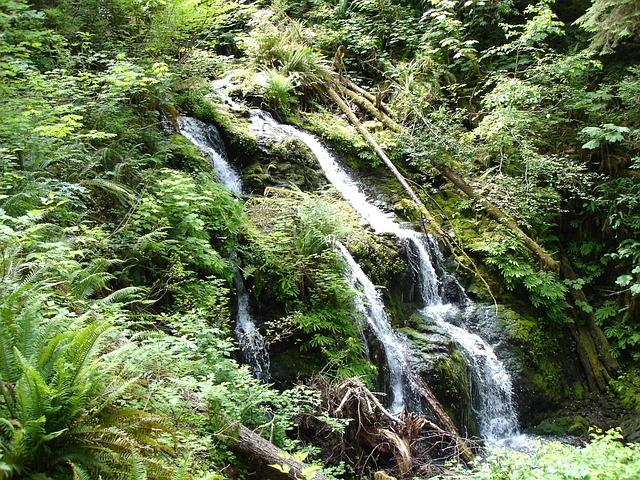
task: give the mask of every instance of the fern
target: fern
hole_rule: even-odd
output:
[[[98,300],[97,303],[107,305],[111,305],[118,304],[125,305],[143,300],[146,297],[147,289],[143,287],[133,286],[129,286],[114,291],[105,297]]]
[[[127,205],[132,207],[137,201],[137,196],[125,185],[117,182],[99,178],[95,178],[91,180],[85,180],[81,183],[87,186],[100,188],[115,195]]]

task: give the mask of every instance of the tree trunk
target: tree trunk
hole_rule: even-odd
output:
[[[434,162],[433,165],[437,169],[453,184],[470,198],[482,206],[487,213],[501,224],[507,227],[519,237],[522,239],[525,246],[538,260],[544,269],[558,271],[560,266],[559,262],[555,260],[549,253],[523,231],[513,219],[503,212],[497,207],[477,193],[463,178],[440,163]]]
[[[312,475],[313,469],[308,465],[294,459],[292,455],[282,450],[252,431],[240,424],[233,424],[230,429],[238,434],[231,437],[230,449],[244,459],[246,465],[255,467],[255,463],[265,467],[269,467],[269,473],[282,478],[291,479],[296,479],[309,478],[309,480],[328,480],[327,477],[319,473]],[[271,466],[276,464],[278,467]]]
[[[570,285],[569,290],[577,310],[579,311],[576,316],[584,319],[586,333],[591,338],[602,364],[609,376],[613,375],[619,367],[617,360],[611,355],[611,350],[610,345],[601,328],[597,325],[594,313],[589,307],[588,301],[582,289],[576,289]],[[576,281],[577,277],[571,266],[569,260],[563,255],[561,259],[561,273],[564,278]],[[586,308],[580,308],[581,305]]]
[[[439,424],[439,428],[445,431],[447,434],[452,435],[459,450],[458,454],[466,463],[470,464],[473,460],[473,455],[467,446],[466,443],[460,436],[455,425],[424,380],[418,375],[412,372],[412,380],[421,397],[425,400],[430,410]]]
[[[340,96],[333,88],[329,88],[328,93],[331,98],[339,107],[348,118],[350,122],[358,131],[394,175],[419,209],[431,227],[437,232],[440,237],[446,237],[445,233],[421,200],[414,191],[397,168],[377,143],[369,131],[362,124],[350,108]]]
[[[577,352],[586,375],[590,389],[594,391],[604,391],[610,378],[606,369],[599,360],[596,347],[587,329],[583,326],[573,323],[568,326],[576,342]]]

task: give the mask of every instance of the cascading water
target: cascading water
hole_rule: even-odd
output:
[[[265,345],[264,340],[257,328],[250,314],[249,303],[249,295],[246,289],[242,275],[237,267],[234,268],[234,281],[237,292],[237,313],[236,324],[234,332],[239,342],[244,363],[248,365],[255,377],[263,383],[267,383],[269,379],[270,360]]]
[[[270,362],[264,341],[250,314],[249,305],[249,295],[246,289],[243,278],[238,268],[234,266],[234,282],[237,293],[237,311],[236,326],[234,332],[239,343],[243,360],[249,367],[256,378],[265,383],[269,381],[269,374]],[[230,190],[238,194],[242,194],[242,184],[240,176],[228,161],[224,144],[216,127],[191,117],[181,117],[180,122],[180,133],[201,149],[211,160],[217,172],[219,181]]]
[[[353,287],[362,292],[356,299],[356,310],[365,320],[383,347],[387,360],[389,371],[389,383],[391,394],[390,408],[391,413],[398,413],[402,408],[405,402],[404,393],[404,387],[408,382],[407,348],[404,342],[392,329],[380,295],[372,283],[343,244],[336,242],[336,246],[349,266],[350,282]]]
[[[424,241],[430,242],[429,237],[401,227],[392,217],[375,206],[368,200],[366,195],[338,163],[337,159],[312,135],[288,125],[279,124],[271,116],[256,112],[250,114],[256,130],[275,137],[284,133],[297,138],[307,145],[317,158],[328,180],[341,192],[343,196],[371,227],[378,233],[387,232],[393,233],[413,246],[418,263],[415,269],[425,313],[436,321],[452,338],[464,352],[470,366],[472,387],[475,391],[475,408],[481,434],[489,444],[496,444],[516,436],[518,432],[517,416],[513,401],[511,380],[508,373],[489,344],[480,337],[449,321],[460,316],[471,318],[474,307],[456,281],[457,297],[462,300],[462,307],[446,301],[440,292],[441,287],[433,260]],[[392,409],[399,409],[406,383],[411,381],[412,376],[407,374],[407,353],[406,348],[391,328],[386,313],[375,316],[368,305],[365,317],[384,346],[391,378]],[[358,284],[365,290],[364,294],[369,305],[380,299],[367,277],[350,256],[344,247],[339,247],[350,266]],[[436,252],[435,259],[440,255],[435,243],[429,247]],[[383,309],[376,305],[375,310]]]
[[[511,379],[504,365],[497,357],[492,347],[481,337],[453,323],[457,319],[462,319],[462,325],[473,320],[475,305],[468,299],[461,286],[457,284],[459,297],[462,301],[458,304],[450,303],[445,299],[435,271],[441,268],[438,264],[439,251],[436,244],[427,237],[411,239],[413,246],[417,251],[415,257],[410,257],[417,263],[414,267],[417,274],[421,300],[424,304],[423,312],[445,330],[461,349],[468,361],[472,391],[473,407],[477,417],[480,433],[490,446],[519,442],[518,419],[513,400],[513,392]],[[421,241],[427,239],[427,244]]]
[[[228,161],[224,144],[216,127],[191,117],[181,117],[179,122],[180,128],[180,133],[196,145],[210,158],[218,176],[218,181],[237,194],[242,194],[242,184],[240,176]]]

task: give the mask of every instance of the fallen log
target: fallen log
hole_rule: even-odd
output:
[[[351,100],[354,103],[379,121],[389,129],[398,133],[402,131],[402,127],[389,116],[381,110],[373,103],[370,100],[353,90],[338,84],[339,89],[342,94],[348,96]]]
[[[344,83],[346,87],[362,96],[374,104],[378,104],[380,105],[379,109],[386,115],[391,118],[393,118],[393,113],[390,109],[385,103],[378,99],[376,95],[372,94],[359,86],[347,78],[343,78]]]
[[[327,477],[317,472],[318,467],[309,465],[297,460],[290,454],[284,451],[254,432],[240,424],[236,423],[230,426],[231,435],[227,436],[230,441],[229,448],[243,459],[246,465],[259,465],[264,468],[269,468],[269,476],[291,479],[328,480]]]
[[[371,134],[358,119],[353,112],[338,93],[333,88],[329,87],[327,91],[332,100],[334,101],[348,118],[350,122],[358,131],[388,168],[394,175],[405,190],[409,195],[431,227],[441,238],[445,238],[446,234],[441,228],[439,224],[397,168],[375,140]]]
[[[467,196],[481,206],[487,214],[516,234],[523,242],[525,246],[538,260],[544,269],[555,271],[559,271],[560,263],[554,259],[551,255],[520,228],[515,220],[503,212],[497,207],[478,193],[473,188],[468,182],[459,175],[439,162],[432,162],[435,168],[446,178]]]

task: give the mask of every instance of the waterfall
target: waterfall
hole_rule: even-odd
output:
[[[234,282],[237,292],[237,312],[236,325],[234,331],[239,343],[244,363],[248,365],[254,376],[263,383],[267,383],[269,379],[270,360],[265,345],[264,340],[257,328],[250,314],[249,303],[249,295],[246,289],[242,275],[237,267],[234,266]]]
[[[242,182],[239,174],[231,165],[228,160],[224,144],[216,127],[191,117],[181,117],[179,122],[181,134],[197,146],[210,158],[213,165],[216,170],[219,182],[237,194],[242,194]]]
[[[427,237],[415,237],[410,239],[418,254],[414,258],[410,257],[416,264],[414,268],[417,274],[421,300],[424,304],[423,312],[445,330],[461,349],[469,365],[470,381],[472,392],[473,408],[476,414],[480,433],[490,446],[518,440],[518,420],[513,398],[513,392],[511,378],[504,365],[497,357],[492,347],[481,337],[462,327],[467,321],[471,321],[475,312],[475,306],[466,296],[461,286],[456,282],[462,300],[459,305],[445,300],[441,286],[434,276],[439,269],[438,258],[440,254],[436,244]],[[453,323],[459,318],[463,319],[461,327]]]
[[[513,399],[511,378],[491,346],[479,336],[452,322],[454,318],[462,316],[468,320],[472,320],[474,307],[459,283],[440,266],[438,261],[441,256],[436,243],[429,237],[412,230],[401,227],[390,214],[384,212],[368,200],[366,195],[346,171],[341,167],[333,154],[325,148],[317,138],[292,126],[279,124],[270,115],[256,111],[250,115],[255,131],[276,138],[285,134],[295,137],[307,145],[317,158],[327,178],[376,233],[390,232],[413,246],[415,261],[413,266],[421,299],[424,304],[423,311],[447,332],[464,354],[470,367],[474,408],[482,437],[491,445],[496,445],[516,436],[518,432],[518,421]],[[389,365],[392,400],[392,409],[399,409],[403,399],[403,391],[411,389],[412,374],[408,374],[408,348],[392,330],[374,287],[343,246],[339,246],[352,271],[357,283],[364,291],[366,310],[363,315],[384,347]],[[445,300],[447,287],[450,293],[452,285],[454,289],[453,295],[459,304]]]
[[[249,303],[249,295],[246,289],[243,278],[237,266],[234,265],[234,282],[237,294],[237,312],[236,325],[234,331],[239,344],[243,361],[247,364],[255,377],[263,383],[267,383],[269,379],[270,360],[263,339],[250,314]],[[242,182],[239,174],[231,165],[228,160],[224,144],[216,127],[191,117],[181,117],[180,122],[180,133],[201,149],[211,160],[217,173],[219,182],[237,194],[242,194]]]
[[[373,284],[362,270],[346,248],[341,242],[336,242],[336,246],[349,266],[349,278],[351,286],[362,292],[356,299],[356,312],[362,316],[381,344],[384,350],[388,365],[389,375],[389,384],[391,393],[390,412],[399,413],[405,403],[404,394],[404,387],[408,382],[407,347],[403,341],[392,329],[380,295]]]

